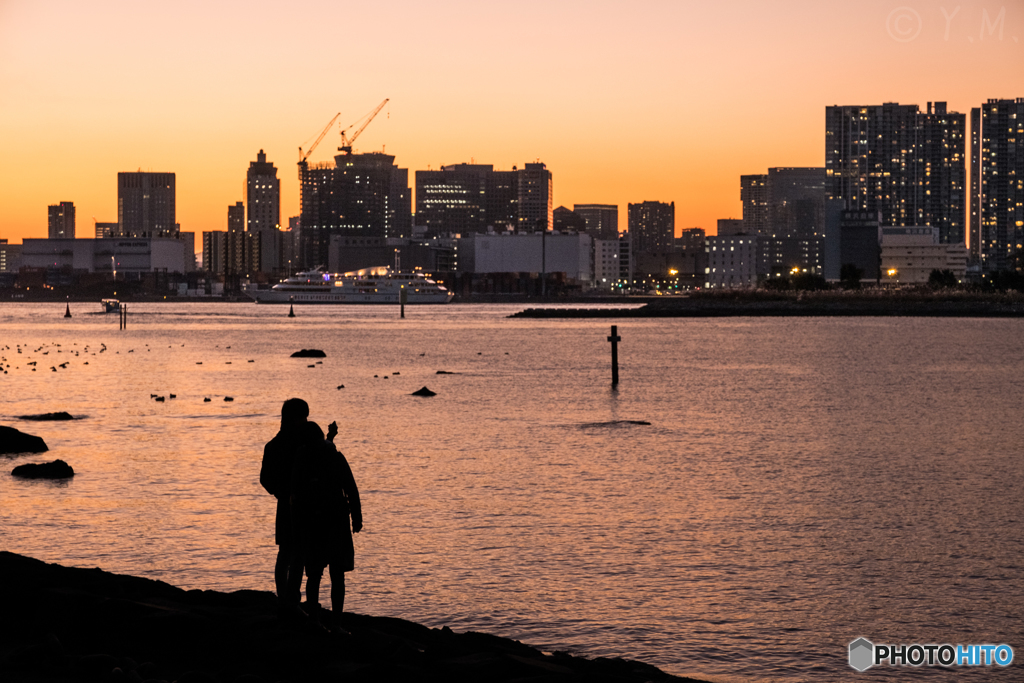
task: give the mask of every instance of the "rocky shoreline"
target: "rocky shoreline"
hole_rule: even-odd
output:
[[[699,682],[666,674],[651,665],[620,659],[587,659],[562,653],[546,654],[521,642],[481,633],[433,629],[405,620],[346,613],[342,622],[346,633],[330,633],[298,612],[281,617],[276,599],[270,592],[246,590],[229,593],[181,589],[159,581],[89,569],[70,568],[0,551],[0,679],[7,682],[98,681],[204,683],[260,683],[318,681],[545,681],[600,681],[628,683],[646,681]]]

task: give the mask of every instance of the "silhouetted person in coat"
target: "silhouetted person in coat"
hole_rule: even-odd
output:
[[[300,600],[299,590],[289,578],[298,559],[297,546],[293,537],[293,527],[291,509],[291,489],[294,464],[309,413],[309,406],[303,399],[292,398],[284,402],[281,413],[281,428],[277,435],[265,446],[260,478],[260,483],[266,490],[277,498],[277,506],[275,526],[275,541],[279,548],[275,568],[275,583],[278,596],[282,601],[297,605]],[[298,581],[300,586],[302,567],[298,564]]]
[[[337,432],[337,423],[330,424],[327,440],[317,424],[309,421],[303,429],[304,438],[293,469],[292,490],[294,534],[307,576],[306,599],[312,615],[319,617],[319,588],[324,569],[329,567],[332,585],[331,596],[335,626],[339,626],[345,599],[345,572],[354,570],[354,551],[352,533],[362,530],[362,514],[358,489],[346,458],[337,450],[332,442]],[[301,573],[297,582],[292,574],[292,590],[297,590],[301,581]]]

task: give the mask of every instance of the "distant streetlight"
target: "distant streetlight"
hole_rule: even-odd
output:
[[[678,270],[674,268],[673,268],[669,270],[669,275],[671,276],[675,276],[678,274]]]
[[[895,268],[891,268],[887,270],[887,275],[891,278],[895,278],[897,274],[897,269]]]

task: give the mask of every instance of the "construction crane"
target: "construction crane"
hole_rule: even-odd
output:
[[[341,145],[337,150],[351,155],[352,151],[352,145],[359,136],[385,105],[389,102],[389,98],[385,98],[370,114],[360,119],[341,132]],[[346,137],[347,132],[358,124],[358,123],[364,119],[366,120],[350,138]]]
[[[307,160],[320,142],[341,114],[340,112],[333,117],[304,155],[301,145],[299,148],[299,160],[298,164],[299,168],[299,177],[301,181],[303,178],[303,172],[307,166]]]

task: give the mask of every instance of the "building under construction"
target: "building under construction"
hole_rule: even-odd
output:
[[[345,244],[360,245],[364,240],[378,244],[391,237],[408,237],[411,231],[412,209],[407,169],[397,168],[394,156],[376,152],[363,154],[354,154],[351,145],[389,100],[385,99],[372,112],[341,132],[340,154],[334,157],[334,163],[309,164],[307,159],[337,119],[336,115],[305,154],[300,150],[299,172],[301,191],[299,258],[303,267],[328,266],[331,237],[344,238]],[[361,123],[360,127],[348,138],[347,133]]]
[[[335,156],[334,163],[300,164],[301,194],[300,257],[305,267],[327,266],[331,236],[345,237],[350,244],[358,244],[361,238],[382,242],[388,237],[408,237],[411,231],[411,201],[407,170],[394,165],[394,156],[381,153],[354,154],[346,153]]]

